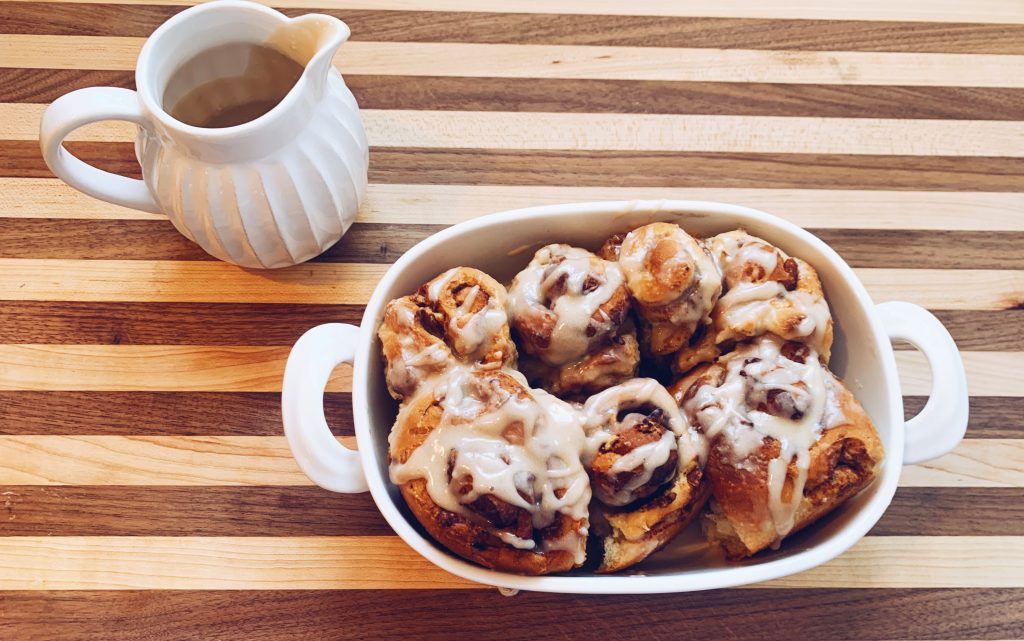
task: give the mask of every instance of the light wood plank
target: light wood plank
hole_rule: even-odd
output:
[[[970,396],[1024,396],[1024,354],[1017,352],[982,352],[966,351],[961,354],[967,374],[968,389]],[[931,372],[926,358],[923,353],[915,351],[896,351],[896,359],[904,395],[920,395],[927,396],[931,390]]]
[[[899,484],[906,487],[1013,487],[1024,488],[1024,440],[1010,439],[993,439],[989,440],[964,440],[953,452],[934,460],[916,465],[904,467]]]
[[[167,302],[308,303],[334,304],[348,302],[364,303],[388,266],[352,263],[308,264],[276,270],[247,270],[225,263],[193,261],[133,261],[0,259],[0,299],[19,300],[163,301]]]
[[[358,218],[359,222],[410,224],[424,223],[453,224],[500,210],[574,202],[646,199],[687,199],[726,202],[762,209],[805,227],[860,229],[899,229],[1024,231],[1024,193],[927,192],[791,189],[758,189],[502,186],[371,184]],[[52,185],[52,190],[67,190],[63,185]]]
[[[357,221],[365,223],[404,224],[453,224],[504,209],[574,202],[645,199],[685,199],[729,202],[763,209],[802,226],[839,229],[888,229],[1024,231],[1024,193],[923,192],[838,190],[592,187],[576,187],[370,184]],[[162,216],[120,207],[87,196],[53,178],[0,178],[0,218],[45,218],[117,220],[166,218]]]
[[[145,212],[115,205],[93,198],[70,187],[58,179],[48,178],[0,178],[0,218],[51,218],[74,219],[109,219],[128,220],[167,219],[164,215]]]
[[[365,109],[361,111],[370,144],[375,147],[466,148],[506,149],[777,153],[1014,157],[1024,155],[1024,122],[780,117],[766,116],[540,113],[392,110]],[[45,105],[0,103],[0,140],[36,140]],[[68,138],[72,141],[114,142],[135,140],[136,126],[125,122],[110,121],[86,126]]]
[[[223,391],[280,392],[284,368],[290,347],[220,346],[216,347],[133,345],[0,345],[0,389],[9,390],[150,391]],[[336,370],[327,387],[327,391],[351,391],[351,368],[343,365]]]
[[[177,538],[165,537],[17,537],[0,539],[0,589],[278,589],[405,589],[482,587],[450,576],[415,553],[396,537],[369,537]]]
[[[483,587],[446,574],[415,553],[396,537],[13,537],[0,540],[0,590],[161,589],[459,589]],[[905,537],[867,537],[831,563],[804,573],[757,586],[761,588],[899,588],[1024,588],[1024,537]]]
[[[338,68],[345,74],[483,77],[593,78],[639,80],[931,86],[1024,87],[1024,56],[1017,55],[759,50],[454,43],[408,43],[359,41],[346,43],[338,54]],[[0,66],[34,68],[132,70],[143,41],[142,37],[60,36],[0,34]]]
[[[274,0],[271,5],[281,8],[309,8],[367,10],[455,11],[517,13],[699,17],[843,20],[863,20],[1016,24],[1024,22],[1024,7],[1015,0],[978,0],[968,3],[957,0],[870,0],[854,3],[834,3],[815,0],[792,0],[782,3],[767,3],[754,0],[720,0],[711,4],[700,0],[640,0],[624,3],[619,0],[592,0],[582,3],[577,0],[316,0]],[[203,0],[108,0],[112,4],[138,4],[184,6],[198,4]],[[66,3],[91,2],[95,0],[54,0]]]
[[[931,309],[1013,309],[1024,303],[1024,271],[1004,270],[954,270],[922,269],[909,270],[876,268],[854,270],[876,303],[892,300],[906,300]]]
[[[0,485],[160,485],[215,486],[256,485],[271,486],[302,486],[312,484],[298,469],[283,436],[228,436],[0,435]],[[922,465],[905,467],[901,476],[900,485],[911,487],[1024,487],[1024,439],[970,439],[962,442],[952,453]],[[345,444],[354,447],[354,438],[342,438]]]
[[[279,391],[285,362],[290,347],[153,345],[0,345],[0,361],[4,374],[0,381],[2,390],[75,391]],[[961,352],[968,378],[969,393],[973,396],[1024,396],[1024,354],[1017,352],[969,352]],[[904,395],[928,395],[930,391],[930,371],[926,358],[920,352],[898,351],[896,355]],[[348,368],[342,366],[328,384],[328,391],[351,391],[351,380]]]
[[[215,486],[300,486],[312,484],[295,463],[284,437],[248,436],[84,436],[0,436],[0,485],[105,485],[128,486],[136,485]],[[355,447],[355,437],[338,438],[348,447]]]
[[[84,260],[63,259],[0,259],[0,300],[280,303],[364,304],[388,265],[353,263],[313,263],[272,271],[248,271],[229,264],[207,261]],[[966,309],[989,310],[1011,309],[1024,302],[1024,270],[959,270],[862,268],[855,270],[876,302],[891,300],[907,300],[932,309]]]
[[[793,588],[834,587],[917,588],[1024,587],[1024,537],[969,537],[965,536],[909,537],[866,537],[847,552],[826,564],[802,573],[764,584],[759,587],[788,587]]]

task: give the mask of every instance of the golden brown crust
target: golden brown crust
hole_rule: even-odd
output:
[[[624,508],[603,507],[603,515],[610,531],[603,539],[603,558],[597,572],[602,573],[616,572],[636,564],[662,548],[694,521],[710,496],[710,487],[704,480],[698,462],[694,459],[686,468],[678,472],[674,481],[648,499]]]
[[[778,248],[741,230],[737,230],[718,235],[710,240],[711,249],[722,267],[725,292],[711,315],[716,343],[728,346],[740,341],[769,333],[784,339],[809,343],[817,350],[823,362],[828,362],[833,338],[833,324],[827,306],[819,277],[812,266],[798,258],[791,257]],[[746,298],[734,308],[730,303],[734,289],[778,282],[780,292],[764,302],[756,314],[736,313],[749,304]],[[774,256],[774,265],[770,273],[758,256],[769,257]],[[810,320],[815,328],[820,323],[824,326],[810,334],[806,328]],[[821,307],[821,319],[812,316]]]
[[[691,338],[688,344],[670,356],[669,367],[674,376],[682,376],[700,365],[712,362],[721,354],[721,350],[715,339],[715,334],[709,323],[699,327],[697,332]]]
[[[677,225],[669,223],[653,223],[633,230],[622,239],[617,254],[638,315],[641,350],[645,356],[661,366],[678,372],[718,355],[714,344],[704,339],[711,313],[722,290],[721,276],[708,248]],[[605,245],[614,245],[618,237],[612,237]]]
[[[849,391],[840,383],[838,401],[847,422],[823,431],[819,439],[810,449],[810,465],[803,495],[796,509],[794,525],[789,534],[808,526],[865,488],[874,477],[876,467],[885,456],[882,443],[871,421]],[[734,464],[724,442],[712,445],[706,470],[715,499],[713,508],[701,522],[709,542],[723,546],[730,558],[744,558],[771,546],[777,538],[768,505],[768,462],[779,454],[779,442],[767,438],[762,447],[739,468]],[[793,483],[798,473],[795,463],[790,463],[781,499],[787,502],[792,497]]]
[[[551,366],[536,358],[525,356],[521,359],[520,369],[533,386],[542,388],[560,398],[573,399],[587,396],[635,377],[640,361],[640,349],[634,331],[631,327],[611,339],[608,344],[597,349],[581,360],[559,367]]]
[[[511,324],[524,353],[540,358],[552,366],[566,365],[571,359],[556,358],[560,347],[554,344],[556,327],[563,321],[555,310],[562,296],[571,296],[574,303],[610,282],[621,280],[617,266],[585,250],[564,245],[548,245],[538,251],[528,267],[517,276],[511,288],[522,295],[514,296],[509,307]],[[596,307],[582,330],[587,336],[587,354],[605,346],[626,321],[631,305],[628,291],[622,283],[607,291],[607,297]],[[564,272],[557,278],[550,276],[565,265],[572,265],[575,270],[581,263],[586,271],[581,278],[570,278],[570,274]],[[535,293],[525,282],[539,282]],[[583,287],[577,292],[570,283]]]
[[[556,513],[554,523],[535,530],[532,514],[525,509],[511,505],[489,494],[484,494],[471,503],[464,503],[462,513],[445,510],[431,499],[426,479],[414,478],[399,485],[401,493],[414,516],[437,541],[460,556],[489,568],[521,574],[544,574],[569,570],[577,564],[572,548],[544,550],[545,543],[555,543],[574,536],[588,526],[587,517],[577,520],[564,513]],[[391,431],[389,461],[403,465],[443,421],[442,392],[427,388],[405,402]],[[496,370],[475,370],[471,375],[479,380],[484,391],[476,400],[486,406],[502,402],[501,398],[515,398],[519,402],[532,402],[530,392],[508,373]],[[501,434],[510,443],[523,444],[523,424],[512,420]],[[464,495],[469,489],[460,486],[468,481],[463,477],[453,478],[450,461],[447,483],[454,493]],[[501,539],[502,533],[527,541],[535,541],[535,549],[521,549]]]
[[[500,540],[493,527],[477,523],[466,517],[442,509],[431,500],[424,479],[415,479],[400,486],[401,493],[411,511],[431,536],[448,549],[460,556],[488,568],[520,574],[537,575],[568,571],[575,566],[574,556],[566,551],[554,550],[543,553],[513,548]],[[561,527],[578,529],[583,523],[573,522],[567,515],[560,515],[565,522]]]
[[[415,294],[393,300],[387,306],[378,331],[386,364],[385,375],[389,391],[394,398],[403,399],[413,395],[424,381],[444,372],[456,363],[477,363],[487,367],[515,367],[517,358],[516,347],[511,338],[506,312],[507,292],[503,286],[485,273],[472,268],[460,267],[448,271],[420,287]]]
[[[605,260],[614,262],[618,261],[622,243],[628,233],[622,232],[611,235],[603,244],[596,254],[601,258]]]

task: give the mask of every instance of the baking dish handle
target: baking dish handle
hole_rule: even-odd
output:
[[[339,443],[328,427],[324,413],[323,398],[325,388],[332,371],[341,363],[351,363],[360,334],[359,327],[345,324],[331,323],[314,327],[301,336],[292,348],[286,364],[282,392],[282,414],[285,434],[291,450],[301,469],[317,485],[334,492],[359,493],[368,490],[359,453]]]
[[[887,302],[876,306],[878,315],[890,339],[907,341],[925,354],[931,370],[932,385],[929,397],[923,409],[905,424],[906,437],[903,463],[913,464],[931,460],[952,451],[964,437],[968,420],[968,390],[963,363],[956,345],[948,331],[934,315],[920,306],[906,302]]]

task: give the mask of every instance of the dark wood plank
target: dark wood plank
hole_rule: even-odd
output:
[[[9,219],[0,228],[0,258],[130,259],[153,260],[215,260],[199,247],[185,238],[167,221],[135,220]],[[903,230],[823,229],[811,228],[810,231],[832,246],[851,266],[872,268],[937,269],[1024,269],[1024,232]],[[355,223],[338,243],[316,258],[314,262],[392,263],[412,246],[446,227],[445,225]]]
[[[448,110],[481,111],[687,114],[869,118],[1024,120],[1024,88],[860,86],[709,82],[675,82],[591,79],[422,77],[346,75],[345,79],[363,109]],[[47,103],[74,89],[95,86],[134,87],[133,72],[0,68],[0,102],[27,103]]]
[[[1016,309],[991,312],[977,312],[969,310],[932,310],[950,332],[961,350],[982,351],[1024,351],[1024,310]],[[1020,416],[1024,418],[1024,407]]]
[[[1024,191],[1024,158],[794,154],[689,153],[596,151],[563,151],[387,148],[371,151],[370,181],[385,183],[497,184],[528,185],[587,185],[647,187],[727,187],[984,191]]]
[[[364,307],[353,305],[237,304],[225,303],[153,303],[30,301],[5,301],[0,304],[0,343],[184,345],[256,345],[289,346],[309,327],[328,322],[360,323]],[[961,349],[976,351],[1024,351],[1024,310],[981,311],[977,310],[935,311],[948,328]],[[911,349],[904,344],[897,349]]]
[[[1024,397],[993,397],[970,397],[969,402],[969,420],[966,438],[977,439],[1024,439]],[[911,418],[921,411],[927,402],[927,396],[904,396],[904,412],[907,419]]]
[[[355,495],[337,494],[315,487],[20,486],[0,486],[0,536],[378,536],[394,534],[367,493]],[[1024,536],[1024,509],[1018,488],[901,488],[880,522],[869,533],[875,536]]]
[[[220,641],[293,641],[297,639],[403,639],[413,633],[419,641],[498,638],[510,641],[550,641],[569,638],[604,638],[624,641],[685,638],[691,641],[753,641],[788,638],[863,640],[890,639],[1017,639],[1024,630],[1024,589],[803,589],[727,590],[667,595],[594,596],[521,593],[511,600],[493,590],[300,591],[159,591],[153,590],[0,592],[0,619],[14,638],[24,641],[140,641],[178,641],[182,639],[216,639]]]
[[[0,227],[0,258],[30,258],[180,260],[216,260],[179,233],[168,220],[109,220],[31,219],[6,219]],[[442,225],[398,224],[365,224],[355,223],[340,241],[312,261],[391,264],[415,244],[446,227]]]
[[[202,345],[255,345],[288,346],[294,343],[303,332],[316,325],[332,322],[360,324],[364,306],[342,305],[200,303],[114,303],[35,301],[0,301],[0,343]]]
[[[363,108],[388,109],[549,112],[686,114],[812,117],[1019,120],[1024,119],[1024,88],[923,87],[707,82],[676,82],[635,80],[368,76],[346,75],[345,79]]]
[[[194,436],[217,435],[281,435],[280,395],[276,393],[23,391],[0,391],[0,434],[81,435],[179,435]],[[978,439],[993,438],[1024,439],[1024,397],[971,397],[967,438]],[[350,393],[329,393],[324,396],[327,420],[337,435],[354,435]],[[909,396],[904,398],[906,417],[911,418],[925,405],[926,397]]]
[[[317,487],[284,487],[44,486],[0,486],[0,536],[385,536],[393,533],[368,494],[347,495],[330,492]]]
[[[283,436],[279,393],[160,392],[76,392],[0,391],[0,434],[101,435],[170,435],[193,436],[220,435],[253,436]],[[326,393],[324,399],[325,413],[328,423],[337,436],[354,436],[350,393]]]
[[[657,152],[372,148],[369,179],[378,183],[427,184],[557,185],[655,187],[784,188],[947,191],[1024,191],[1024,158],[992,157],[899,156],[800,154],[683,153]],[[139,178],[140,172],[131,143],[78,142],[69,144],[69,149],[81,158],[105,170]],[[35,141],[0,141],[0,177],[51,177]]]
[[[766,49],[777,50],[837,50],[1017,54],[1024,53],[1024,25],[1002,24],[683,17],[536,14],[518,13],[388,11],[286,8],[284,14],[296,16],[315,11],[340,17],[351,26],[353,40],[420,42],[465,42],[488,43]],[[0,33],[64,35],[145,36],[184,7],[108,4],[68,5],[26,1],[0,14]]]
[[[809,230],[830,245],[851,265],[857,267],[923,269],[1024,269],[1024,232],[909,230],[827,229],[813,228]],[[1024,208],[1024,195],[1020,200]]]

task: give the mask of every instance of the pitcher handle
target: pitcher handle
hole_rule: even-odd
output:
[[[40,130],[40,144],[44,160],[52,172],[69,185],[89,195],[111,203],[152,213],[162,213],[144,181],[114,174],[89,165],[72,154],[63,146],[64,139],[78,128],[90,123],[107,120],[124,120],[148,129],[150,123],[141,110],[136,93],[128,89],[108,87],[94,87],[73,91],[57,99],[43,113]]]

